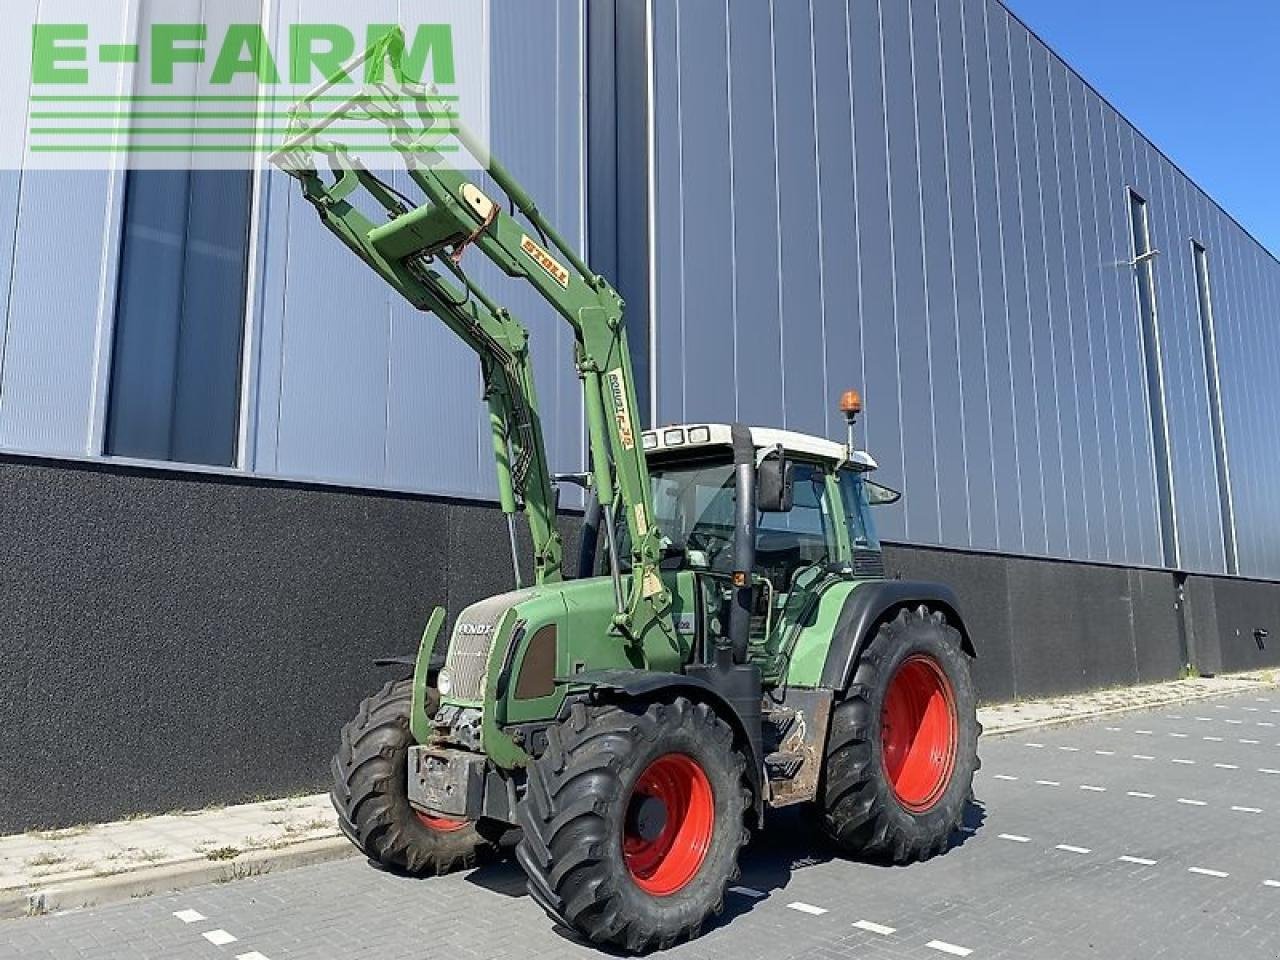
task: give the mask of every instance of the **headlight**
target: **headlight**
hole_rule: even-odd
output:
[[[437,679],[437,690],[442,697],[446,697],[451,694],[453,681],[450,670],[446,667],[439,672]]]

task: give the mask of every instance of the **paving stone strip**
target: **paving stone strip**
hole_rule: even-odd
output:
[[[326,794],[269,801],[0,837],[0,920],[114,902],[356,855],[353,847],[340,835]],[[1083,721],[1100,716],[1279,686],[1280,674],[1261,672],[1210,678],[1199,678],[1056,698],[982,707],[978,714],[988,737],[1036,727]]]

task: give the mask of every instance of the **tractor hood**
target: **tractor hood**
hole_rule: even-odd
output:
[[[600,577],[546,584],[492,596],[463,610],[453,626],[444,663],[436,682],[442,707],[439,717],[474,718],[478,710],[483,716],[482,749],[503,766],[523,760],[505,746],[507,727],[555,719],[570,685],[565,679],[583,671],[609,669],[680,670],[692,641],[694,601],[692,576],[673,572],[664,574],[673,603],[672,616],[682,626],[680,643],[673,644],[660,630],[649,631],[638,644],[629,642],[613,629],[614,597],[610,578]],[[430,659],[419,654],[420,669]]]

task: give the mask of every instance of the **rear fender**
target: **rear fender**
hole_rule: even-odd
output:
[[[847,688],[863,648],[877,625],[893,616],[898,610],[923,605],[944,614],[949,624],[961,633],[963,650],[971,657],[976,657],[976,649],[960,615],[957,597],[950,587],[937,583],[897,580],[867,581],[860,584],[847,596],[834,630],[822,673],[821,686],[842,694]]]

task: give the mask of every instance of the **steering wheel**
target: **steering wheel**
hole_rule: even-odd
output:
[[[715,567],[715,561],[723,551],[730,541],[722,537],[714,535],[710,531],[696,529],[689,532],[686,538],[686,545],[688,549],[699,550],[706,554],[709,567]]]

